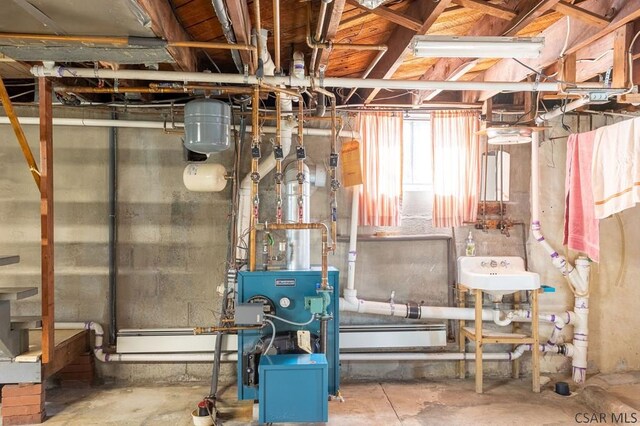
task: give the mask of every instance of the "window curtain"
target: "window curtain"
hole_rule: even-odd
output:
[[[402,194],[402,137],[403,121],[402,114],[386,113],[360,113],[358,119],[358,127],[361,138],[361,145],[363,184],[360,190],[359,224],[363,226],[399,226]]]
[[[476,133],[480,128],[480,122],[478,112],[470,111],[437,111],[432,113],[433,179],[434,196],[433,203],[433,227],[448,227],[461,226],[465,222],[475,222],[477,217],[477,209],[480,187],[481,149],[480,137]]]

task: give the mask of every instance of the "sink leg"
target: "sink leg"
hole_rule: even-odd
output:
[[[532,307],[532,313],[531,330],[533,339],[532,356],[532,384],[533,392],[540,393],[540,354],[539,347],[540,343],[539,330],[538,305],[538,290],[533,290],[531,299]]]
[[[520,359],[512,360],[512,378],[518,379],[520,375]],[[513,295],[514,310],[520,309],[521,299],[521,291],[516,291]],[[519,322],[512,322],[512,332],[517,335],[520,331],[521,327]],[[512,345],[512,351],[517,347],[517,344]]]
[[[476,393],[483,393],[483,364],[482,360],[483,344],[482,328],[483,322],[482,323],[483,294],[481,290],[477,289],[475,291],[475,342],[476,346],[475,357],[476,372],[475,373]]]
[[[458,337],[459,341],[459,349],[461,353],[466,354],[466,338],[463,330],[466,324],[465,320],[460,320],[459,323]],[[465,306],[465,302],[466,290],[459,286],[457,287],[458,293],[458,306],[462,308],[466,307]],[[458,366],[458,377],[461,379],[465,379],[466,373],[466,362],[464,359],[459,361]]]

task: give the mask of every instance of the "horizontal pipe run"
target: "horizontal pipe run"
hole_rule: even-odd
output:
[[[253,85],[263,83],[273,86],[282,85],[293,87],[319,87],[350,88],[354,87],[408,90],[451,90],[455,91],[470,90],[525,91],[559,91],[560,83],[545,82],[541,83],[531,82],[487,82],[465,81],[432,81],[344,78],[336,78],[326,77],[322,80],[309,77],[298,79],[292,76],[265,76],[261,79],[255,76],[246,76],[239,74],[185,72],[138,70],[117,70],[109,69],[69,68],[58,66],[50,68],[39,66],[33,66],[30,72],[36,77],[72,77],[108,79],[195,82]]]
[[[383,44],[355,44],[345,43],[321,42],[317,42],[315,43],[307,37],[307,47],[314,49],[341,50],[369,51],[377,51],[386,52],[388,48]]]
[[[65,118],[58,118],[54,117],[53,122],[54,126],[100,127],[137,128],[142,128],[164,130],[173,130],[176,128],[183,128],[184,124],[180,122],[171,123],[158,121],[117,120],[103,119]],[[330,136],[330,129],[311,128],[305,127],[302,132],[306,136]],[[39,117],[19,117],[19,121],[21,125],[39,125]],[[338,136],[345,138],[359,138],[359,133],[355,131],[343,129]],[[276,127],[261,127],[262,133],[273,134],[276,132]],[[10,124],[8,117],[0,116],[0,125],[5,124]],[[251,131],[253,126],[247,126],[247,131]]]

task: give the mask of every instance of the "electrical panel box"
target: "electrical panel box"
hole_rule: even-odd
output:
[[[238,276],[236,304],[254,303],[263,307],[264,312],[297,323],[307,323],[313,314],[305,308],[305,297],[318,297],[317,288],[321,280],[321,272],[319,268],[308,270],[257,271],[239,271]],[[237,376],[239,400],[256,400],[261,379],[259,372],[264,357],[256,348],[260,342],[268,343],[271,338],[271,326],[260,329],[238,331],[238,361]],[[326,356],[328,372],[328,392],[334,396],[339,390],[339,277],[337,269],[330,268],[328,274],[329,285],[333,288],[327,312],[332,316],[327,325],[327,347]],[[319,353],[320,321],[316,319],[304,326],[294,325],[269,317],[276,327],[277,336],[273,345],[280,354],[301,354],[305,351],[297,347],[297,330],[308,330],[310,335],[310,345],[314,353]]]
[[[259,387],[259,423],[264,424],[278,422],[309,422],[316,423],[328,421],[328,369],[327,360],[324,354],[266,355],[261,358],[259,369],[260,382]]]
[[[240,325],[259,325],[263,323],[264,317],[264,313],[263,306],[258,304],[252,303],[246,303],[242,304],[237,304],[235,307],[235,313],[234,318],[235,324]]]

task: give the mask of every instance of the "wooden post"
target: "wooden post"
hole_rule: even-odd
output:
[[[512,361],[512,378],[517,379],[519,378],[520,368],[520,358],[519,358]],[[520,309],[521,305],[521,291],[516,291],[513,295],[514,310]],[[521,328],[520,323],[515,320],[512,324],[512,333],[517,334],[520,332]],[[512,345],[512,351],[517,347],[517,344]]]
[[[623,88],[628,87],[631,77],[629,67],[629,48],[631,40],[633,36],[634,23],[630,23],[621,27],[615,31],[614,40],[613,74],[612,80],[612,87],[617,88]]]
[[[42,319],[42,364],[52,363],[55,347],[54,334],[54,234],[53,169],[53,153],[52,90],[51,81],[41,76],[39,80],[39,94],[40,98],[39,107],[40,129],[40,184],[41,202],[40,206],[41,216],[41,261],[42,275],[41,279]]]
[[[462,332],[466,324],[466,320],[459,320],[459,331],[458,329],[459,348],[460,352],[464,354],[466,353],[466,335]],[[459,283],[457,287],[458,291],[458,305],[461,309],[465,307],[465,302],[466,290]],[[458,377],[461,379],[465,379],[466,375],[466,361],[463,359],[458,362]]]
[[[538,302],[538,290],[532,290],[531,303],[532,310],[531,327],[531,331],[533,340],[531,353],[532,355],[532,386],[533,392],[540,393],[540,353],[539,349],[540,341],[539,333]]]
[[[476,344],[475,361],[476,368],[475,375],[476,393],[483,393],[483,365],[482,361],[483,345],[482,327],[483,325],[483,292],[479,289],[475,289],[475,342]]]

